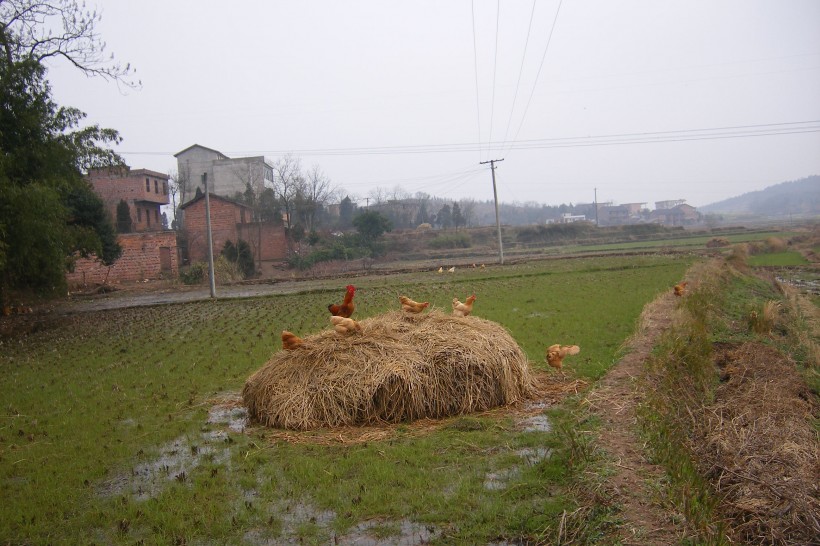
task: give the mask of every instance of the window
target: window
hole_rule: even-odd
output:
[[[147,226],[149,227],[151,226],[150,209],[146,209],[146,216]]]
[[[165,181],[163,181],[163,186],[162,184],[163,190],[163,195],[167,195],[167,186]]]
[[[158,181],[156,180],[154,180],[154,187],[155,193],[159,193],[158,186]]]
[[[245,209],[240,209],[240,223],[244,224],[245,222]]]
[[[149,178],[146,177],[145,181],[146,187],[146,192],[150,192],[150,182]]]
[[[137,211],[137,217],[138,223],[141,223],[142,221],[142,210],[140,207],[136,207]]]

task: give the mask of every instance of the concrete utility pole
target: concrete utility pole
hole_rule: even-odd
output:
[[[212,298],[216,298],[213,252],[213,246],[209,197],[209,192],[207,182],[207,173],[202,173],[202,181],[204,186],[205,194],[206,222],[208,249],[209,279],[210,287],[210,294]]]
[[[491,167],[494,197],[497,231],[499,250],[499,262],[502,266],[504,263],[503,250],[501,230],[496,186],[495,171],[495,163],[498,162],[504,161],[504,158],[480,162],[480,164],[485,164],[489,163]]]
[[[595,215],[595,219],[596,227],[600,226],[599,225],[598,216],[598,211],[597,192],[597,188],[594,188],[594,195]]]

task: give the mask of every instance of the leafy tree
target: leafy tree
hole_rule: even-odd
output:
[[[454,227],[458,230],[458,227],[466,225],[466,222],[462,214],[461,209],[458,203],[454,201],[452,208],[452,222]]]
[[[131,67],[114,62],[105,52],[95,25],[101,20],[95,12],[90,12],[73,0],[1,0],[0,5],[0,159],[0,297],[5,298],[8,291],[32,289],[42,292],[55,292],[65,287],[65,267],[71,267],[74,255],[96,256],[109,266],[121,253],[112,222],[103,204],[83,175],[88,169],[122,164],[122,159],[108,147],[121,140],[117,131],[96,126],[80,127],[85,114],[74,108],[58,106],[52,99],[43,61],[62,58],[87,75],[104,77],[129,86],[137,86]]]
[[[93,254],[110,266],[121,254],[112,223],[100,199],[81,173],[89,168],[120,163],[119,157],[100,144],[120,141],[117,131],[92,127],[76,130],[84,114],[75,109],[59,107],[52,101],[43,66],[30,61],[23,61],[10,66],[0,57],[3,76],[0,80],[0,148],[3,152],[0,162],[0,229],[0,291],[28,288],[43,292],[59,291],[65,286],[64,272],[75,252],[85,257]]]
[[[339,217],[339,227],[342,229],[347,229],[351,227],[355,210],[355,206],[349,196],[347,196],[340,201]]]
[[[270,188],[265,188],[259,196],[259,210],[260,220],[264,222],[272,222],[278,224],[282,224],[281,206],[275,195],[274,190]]]
[[[451,227],[453,221],[451,209],[449,205],[445,203],[442,207],[436,217],[437,222],[440,227],[445,229]]]
[[[117,231],[120,233],[130,233],[132,230],[132,219],[130,213],[130,208],[125,200],[120,200],[117,206],[116,212],[116,216]]]
[[[353,225],[358,231],[364,245],[372,247],[385,232],[391,231],[392,225],[388,219],[378,212],[374,211],[365,211],[356,216],[353,220]]]
[[[252,250],[249,244],[241,238],[235,246],[229,239],[225,244],[221,253],[228,261],[236,265],[238,269],[242,274],[244,278],[250,278],[254,276],[256,272],[255,262]]]

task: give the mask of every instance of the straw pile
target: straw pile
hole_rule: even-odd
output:
[[[267,426],[296,430],[402,422],[426,418],[436,418],[485,410],[519,401],[534,394],[534,383],[526,356],[506,330],[499,324],[476,317],[456,317],[435,310],[419,315],[408,315],[397,310],[361,321],[363,333],[341,336],[329,329],[304,338],[304,343],[299,349],[275,353],[269,362],[247,380],[242,395],[251,417]]]

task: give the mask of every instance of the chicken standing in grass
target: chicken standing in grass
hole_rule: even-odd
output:
[[[347,335],[356,332],[362,332],[362,326],[356,321],[349,318],[338,316],[331,316],[330,319],[335,331],[340,334]]]
[[[346,293],[342,304],[332,304],[328,305],[328,309],[333,316],[348,318],[353,314],[355,307],[353,300],[356,289],[353,285],[347,285],[346,289]]]
[[[681,297],[685,295],[686,289],[686,288],[688,284],[687,280],[682,282],[674,286],[674,295],[678,297]]]
[[[547,348],[546,355],[546,360],[549,365],[563,374],[562,364],[563,360],[566,356],[579,354],[580,348],[576,345],[565,345],[553,344]]]
[[[417,302],[403,295],[398,298],[400,299],[402,310],[408,313],[419,313],[429,306],[429,302]]]
[[[463,317],[469,316],[472,312],[473,308],[473,304],[477,297],[474,294],[468,297],[467,297],[464,303],[460,302],[457,298],[453,298],[452,304],[453,310],[453,315]]]
[[[303,345],[303,340],[291,332],[283,329],[282,334],[282,343],[283,349],[288,350],[293,350]]]

